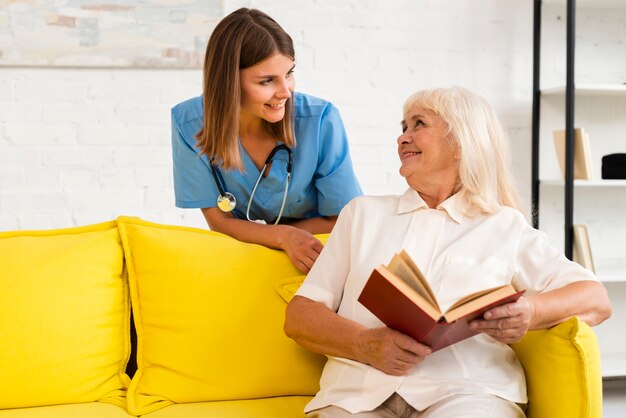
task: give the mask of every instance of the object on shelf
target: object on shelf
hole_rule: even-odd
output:
[[[602,157],[602,166],[601,171],[602,175],[602,179],[626,179],[626,154],[622,153],[612,154],[606,155]]]
[[[581,179],[592,180],[592,166],[590,145],[588,132],[587,134],[582,127],[574,129],[574,179]],[[563,177],[565,177],[565,130],[554,130],[553,135],[556,153]]]
[[[592,255],[590,242],[586,225],[582,224],[575,224],[573,227],[574,240],[573,249],[573,261],[590,270],[595,273],[595,268]]]

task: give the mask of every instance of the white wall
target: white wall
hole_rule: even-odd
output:
[[[296,45],[298,90],[332,100],[339,108],[349,135],[353,160],[364,191],[369,194],[400,193],[406,186],[397,172],[398,164],[395,149],[403,100],[413,91],[427,87],[462,85],[479,93],[493,103],[511,137],[514,169],[525,200],[529,202],[532,63],[532,2],[513,0],[366,0],[239,1],[225,0],[226,13],[242,6],[260,8],[274,17],[293,37]],[[201,70],[178,70],[23,68],[0,68],[0,230],[67,227],[112,219],[119,215],[135,215],[151,221],[198,226],[205,226],[199,211],[174,208],[171,169],[169,108],[179,101],[201,93]]]

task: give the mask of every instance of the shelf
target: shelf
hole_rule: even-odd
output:
[[[622,95],[626,97],[626,84],[575,84],[575,91],[576,95],[596,96],[617,95]],[[556,96],[565,94],[565,85],[541,89],[541,94],[544,96]]]
[[[619,179],[617,180],[574,180],[574,186],[577,187],[584,188],[617,187],[626,187],[626,180]],[[564,187],[564,180],[541,180],[540,183],[542,186],[557,187]]]
[[[623,6],[623,0],[577,0],[576,4],[578,8],[579,7],[607,8],[612,8],[619,7]],[[543,0],[543,3],[547,5],[560,5],[565,6],[567,0]]]
[[[626,273],[610,272],[604,273],[600,272],[596,274],[597,278],[603,283],[622,283],[626,282]]]
[[[601,354],[601,358],[602,374],[603,378],[619,378],[626,377],[626,353],[613,353],[609,354]]]

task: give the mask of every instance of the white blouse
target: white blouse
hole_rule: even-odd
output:
[[[506,207],[491,215],[468,216],[459,208],[457,195],[452,196],[435,209],[430,209],[415,190],[409,189],[402,195],[357,197],[343,209],[324,249],[297,294],[322,303],[340,315],[369,328],[385,325],[356,300],[373,268],[387,264],[395,253],[405,249],[425,274],[443,312],[455,301],[472,292],[508,283],[530,295],[555,289],[575,281],[588,280],[597,281],[593,273],[570,261],[559,251],[550,245],[545,234],[531,227],[519,211]],[[488,393],[518,403],[527,403],[524,373],[512,348],[484,334],[480,334],[438,351],[429,356],[408,375],[399,377],[388,375],[368,365],[340,357],[329,357],[321,378],[319,392],[306,408],[306,412],[330,405],[338,406],[354,413],[375,409],[396,391],[415,409],[421,410],[446,397],[457,394]]]

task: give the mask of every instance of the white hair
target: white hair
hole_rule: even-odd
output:
[[[492,106],[480,96],[464,88],[454,86],[449,88],[438,88],[419,91],[411,95],[404,104],[404,114],[416,107],[434,112],[442,118],[449,128],[449,137],[458,144],[460,154],[458,191],[461,203],[467,210],[477,210],[483,213],[493,213],[502,206],[508,206],[520,210],[519,197],[511,175],[508,141]]]

